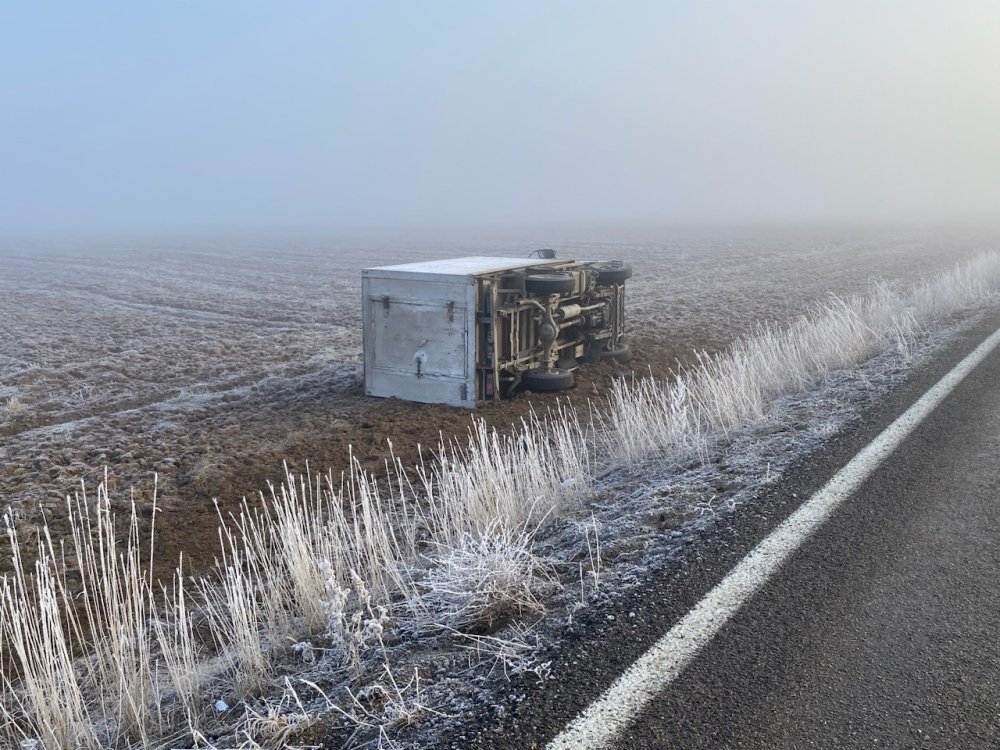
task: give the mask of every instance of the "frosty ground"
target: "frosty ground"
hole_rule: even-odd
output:
[[[263,249],[246,246],[135,248],[8,248],[4,255],[2,397],[5,407],[3,500],[26,532],[46,513],[57,530],[63,495],[83,476],[93,484],[105,464],[118,487],[135,486],[141,506],[150,493],[152,471],[160,473],[161,505],[159,559],[171,567],[182,549],[198,567],[212,558],[217,519],[211,497],[231,503],[279,475],[281,462],[343,469],[350,443],[368,467],[376,467],[386,458],[388,437],[405,460],[412,458],[417,444],[433,445],[440,431],[456,435],[465,429],[469,415],[461,410],[364,399],[359,385],[358,278],[362,265],[462,254],[524,255],[539,242],[524,238],[494,245],[462,239],[392,248],[392,244],[355,241]],[[670,241],[623,235],[552,242],[564,257],[619,257],[635,266],[628,307],[636,369],[662,375],[697,349],[718,350],[759,321],[787,322],[829,294],[867,293],[872,276],[907,281],[947,266],[989,245],[983,236],[915,232],[786,230],[766,233],[701,233]],[[592,517],[593,535],[573,520],[555,526],[540,542],[589,556],[588,572],[596,574],[595,563],[647,565],[657,539],[696,530],[698,521],[735,505],[755,486],[772,480],[796,453],[816,447],[905,372],[902,363],[891,357],[828,379],[822,390],[785,400],[775,408],[773,426],[761,425],[684,476],[637,470],[603,477]],[[533,406],[543,411],[548,401],[527,396],[478,410],[492,423],[503,426]],[[578,404],[604,389],[618,373],[606,367],[584,376],[572,397]],[[588,582],[581,579],[580,600],[588,597]]]
[[[866,292],[871,278],[913,279],[989,246],[987,234],[896,230],[780,230],[571,233],[505,237],[455,236],[423,240],[366,237],[256,244],[232,242],[55,244],[47,246],[5,243],[0,259],[0,507],[12,507],[27,526],[59,515],[65,496],[85,480],[93,487],[107,467],[113,487],[134,488],[140,498],[150,498],[155,471],[166,517],[160,524],[161,560],[174,560],[182,548],[196,567],[211,562],[217,517],[212,498],[228,506],[282,475],[282,466],[343,469],[350,444],[367,468],[377,468],[387,456],[387,437],[404,459],[445,436],[464,433],[469,415],[461,410],[364,398],[361,386],[360,271],[365,266],[467,254],[526,255],[538,245],[554,246],[561,257],[620,258],[632,263],[636,273],[628,288],[628,324],[638,372],[662,373],[698,350],[716,351],[759,320],[788,321],[825,296]],[[505,425],[546,400],[524,396],[512,402],[486,405],[477,411],[493,424]],[[581,375],[572,397],[579,401],[604,389],[616,368],[607,366]]]

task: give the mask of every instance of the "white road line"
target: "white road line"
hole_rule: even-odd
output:
[[[546,750],[577,750],[605,748],[631,723],[649,701],[673,682],[723,626],[824,522],[952,391],[1000,342],[1000,330],[997,330],[861,451],[816,493],[762,541],[721,581],[593,703],[580,714],[546,746]]]

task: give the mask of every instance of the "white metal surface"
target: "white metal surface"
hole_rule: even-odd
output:
[[[365,388],[368,395],[468,407],[476,406],[475,277],[469,275],[377,269],[367,269],[362,278],[365,369]]]
[[[433,274],[447,276],[474,276],[480,274],[497,272],[557,262],[551,259],[536,259],[478,256],[470,256],[461,258],[436,260],[370,268],[365,270],[364,275],[384,277],[400,274]]]

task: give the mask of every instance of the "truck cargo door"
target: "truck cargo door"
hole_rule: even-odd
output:
[[[467,308],[464,304],[452,303],[396,301],[373,297],[369,301],[374,348],[372,365],[377,370],[402,374],[407,373],[416,378],[464,378],[468,375],[467,330]]]

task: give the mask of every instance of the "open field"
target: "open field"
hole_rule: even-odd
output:
[[[910,280],[990,246],[988,235],[909,231],[759,230],[567,237],[558,242],[526,236],[487,241],[459,237],[423,242],[366,239],[257,245],[233,243],[86,247],[3,245],[0,286],[0,507],[11,506],[27,525],[63,510],[63,497],[85,479],[93,487],[107,466],[113,487],[134,487],[141,498],[150,496],[153,472],[159,473],[160,499],[166,516],[159,529],[164,561],[185,548],[195,566],[211,560],[217,518],[211,498],[231,504],[281,476],[283,460],[296,467],[344,469],[350,444],[366,467],[377,468],[387,456],[387,437],[403,457],[413,457],[417,443],[434,446],[439,434],[463,434],[469,417],[463,410],[366,399],[361,390],[359,270],[369,265],[470,254],[525,255],[540,243],[555,246],[562,257],[614,257],[632,262],[636,273],[628,288],[628,312],[637,372],[663,373],[678,361],[690,363],[693,350],[717,351],[758,321],[789,321],[826,296],[865,292],[874,277]],[[531,396],[478,409],[491,424],[505,425],[528,411]],[[608,384],[616,368],[607,365],[582,374],[572,398],[588,397]]]
[[[469,413],[451,409],[365,400],[360,394],[357,337],[333,321],[356,321],[357,287],[333,261],[327,298],[313,273],[303,310],[317,299],[336,302],[302,320],[288,281],[248,312],[239,303],[244,288],[260,282],[262,261],[246,248],[213,254],[87,254],[60,265],[79,269],[46,283],[37,278],[40,260],[11,253],[10,266],[34,282],[9,283],[10,298],[57,310],[62,300],[104,294],[101,311],[60,312],[63,327],[51,333],[32,331],[9,361],[11,382],[4,381],[6,480],[19,492],[5,497],[24,541],[46,510],[57,542],[68,524],[58,483],[74,471],[97,479],[94,463],[109,465],[111,490],[98,500],[95,533],[110,540],[118,535],[101,510],[127,508],[126,485],[138,482],[138,516],[149,516],[149,471],[162,474],[157,551],[165,573],[183,550],[191,572],[214,556],[217,520],[210,497],[229,501],[259,488],[281,460],[344,469],[350,442],[361,462],[348,485],[309,489],[290,478],[270,515],[241,519],[228,530],[227,559],[247,561],[225,568],[221,590],[203,582],[208,632],[233,664],[234,699],[272,675],[272,658],[298,638],[325,633],[333,669],[374,637],[388,666],[387,639],[438,633],[490,633],[514,616],[542,610],[542,591],[579,567],[598,579],[602,563],[619,564],[722,502],[735,503],[733,487],[770,481],[771,473],[833,432],[866,400],[852,391],[884,389],[902,369],[923,323],[933,326],[993,294],[1000,272],[996,254],[943,276],[939,271],[987,246],[981,239],[920,241],[917,235],[833,241],[819,249],[793,234],[768,238],[771,254],[737,239],[704,238],[697,254],[638,240],[605,253],[582,241],[563,255],[622,257],[637,270],[630,312],[639,368],[663,376],[678,361],[691,364],[693,347],[726,351],[690,370],[683,380],[618,380],[612,367],[593,371],[572,396],[578,406],[596,391],[611,393],[608,416],[535,425],[511,440],[491,436],[480,424],[468,449],[422,469],[413,466],[415,445],[465,431]],[[130,641],[151,648],[141,554],[131,541],[122,568],[127,613],[117,593],[107,600],[115,609],[79,625],[111,644],[125,621]],[[162,269],[133,275],[132,286],[111,296],[76,281],[113,266]],[[121,683],[159,692],[146,651],[107,663],[108,674],[123,675],[122,664],[148,675]],[[501,426],[529,412],[531,396],[480,409],[488,424]],[[361,471],[384,463],[390,438],[404,462],[390,473],[387,497]],[[104,546],[84,568],[96,593],[119,564]],[[556,522],[551,513],[592,498],[592,536],[579,519]],[[202,714],[203,687],[174,687],[189,717]],[[168,603],[168,632],[194,638],[184,610]],[[32,597],[4,585],[5,609],[28,614]],[[191,646],[165,640],[157,629],[162,658],[193,659]],[[185,275],[197,294],[165,293],[162,279]],[[871,276],[910,281],[932,273],[928,285],[872,286]],[[91,524],[85,503],[72,531],[78,548]],[[158,725],[143,691],[137,728]],[[824,290],[862,297],[815,307]],[[73,597],[74,581],[56,576],[52,591]],[[35,674],[51,681],[51,661],[40,652]],[[202,279],[226,276],[232,290],[208,289]],[[131,338],[139,330],[171,333],[158,341]],[[175,680],[194,673],[185,661],[168,669]],[[533,529],[544,517],[551,522],[537,549]],[[857,364],[884,353],[887,370],[876,363],[852,373]],[[160,376],[138,377],[134,390],[118,386],[139,370]],[[43,474],[52,497],[32,496]],[[82,329],[78,348],[66,322]],[[0,618],[11,626],[28,615]]]

